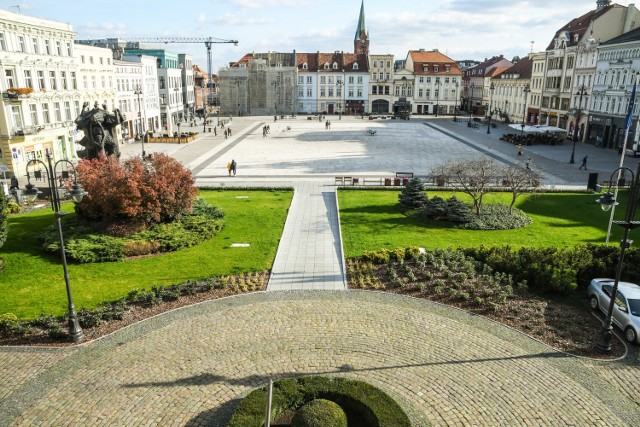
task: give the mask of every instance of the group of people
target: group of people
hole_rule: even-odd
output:
[[[237,165],[234,159],[232,159],[232,161],[227,163],[227,168],[229,176],[233,173],[234,177],[236,174]]]
[[[327,130],[331,128],[331,123],[328,119],[325,123],[325,129],[327,129]]]

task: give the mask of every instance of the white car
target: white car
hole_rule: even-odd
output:
[[[618,285],[618,291],[616,297],[612,318],[614,324],[621,328],[627,341],[631,343],[637,343],[640,332],[640,286],[632,283],[620,281]],[[608,278],[597,278],[592,280],[588,288],[589,302],[591,308],[595,310],[598,309],[606,314],[609,308],[611,291],[615,280]]]

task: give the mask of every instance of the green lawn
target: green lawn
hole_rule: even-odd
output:
[[[159,256],[123,262],[69,265],[69,275],[76,308],[93,308],[102,302],[116,300],[135,288],[148,289],[155,285],[168,285],[207,277],[270,269],[272,265],[293,193],[288,191],[201,191],[200,195],[213,205],[221,207],[225,213],[225,227],[218,236],[198,246]],[[5,270],[0,271],[0,285],[2,289],[0,300],[0,313],[12,313],[23,319],[35,318],[42,312],[58,315],[65,312],[67,305],[62,265],[57,256],[49,256],[40,251],[36,239],[42,228],[54,223],[53,212],[49,209],[9,218],[9,233],[7,241],[0,251],[0,255],[6,262]],[[231,243],[250,243],[250,247],[231,248]],[[73,204],[66,204],[64,208],[71,213]]]
[[[580,193],[550,193],[520,196],[516,205],[533,219],[533,224],[525,228],[513,230],[482,231],[454,229],[442,224],[433,223],[429,226],[404,216],[397,208],[398,191],[345,191],[339,191],[339,202],[344,251],[347,258],[359,256],[365,251],[383,248],[405,247],[413,245],[427,248],[470,247],[482,245],[541,246],[569,246],[581,243],[604,243],[609,214],[602,211],[595,201],[599,195]],[[485,196],[485,203],[510,203],[510,193],[493,193]],[[462,200],[471,202],[469,197],[461,193],[428,191],[429,197],[437,195],[446,199],[453,195]],[[623,234],[618,227],[613,229],[612,242],[617,243]],[[623,209],[618,207],[616,217],[624,215]],[[621,194],[621,200],[627,194]]]

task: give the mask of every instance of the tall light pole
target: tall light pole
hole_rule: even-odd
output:
[[[28,181],[24,193],[29,200],[34,201],[40,192],[30,181],[29,166],[37,164],[43,166],[46,173],[48,186],[51,193],[51,205],[55,215],[59,241],[60,245],[60,256],[62,261],[68,304],[68,326],[69,330],[68,335],[69,340],[75,342],[82,340],[84,336],[83,332],[79,324],[72,296],[64,246],[64,240],[61,222],[61,218],[68,213],[60,211],[60,197],[56,183],[57,177],[57,169],[60,164],[67,164],[73,172],[74,177],[74,181],[68,194],[72,197],[73,201],[77,203],[81,201],[87,193],[77,181],[77,176],[74,165],[66,159],[60,160],[52,164],[51,154],[47,148],[46,153],[47,164],[38,159],[33,159],[28,162],[26,166],[26,173]],[[69,179],[69,170],[62,170],[60,176],[63,179]]]
[[[495,88],[494,84],[492,82],[490,85],[489,91],[490,89],[490,98],[489,107],[488,109],[489,115],[487,127],[487,134],[490,134],[490,130],[492,111],[491,113],[492,105],[492,98]]]
[[[439,82],[439,77],[435,77],[435,83],[436,101],[435,117],[438,117],[439,103],[439,89],[441,85],[440,80]]]
[[[455,82],[454,95],[454,117],[453,121],[456,122],[457,122],[457,91],[459,87],[459,85],[457,81]]]
[[[469,86],[471,90],[471,93],[468,101],[469,117],[468,123],[470,124],[471,120],[472,112],[473,94],[474,88],[474,83],[470,83],[472,84]]]
[[[629,171],[632,177],[632,185],[629,193],[628,204],[624,220],[620,221],[613,221],[613,223],[621,226],[624,230],[623,237],[620,243],[620,251],[616,268],[616,274],[614,283],[611,290],[610,301],[606,316],[596,348],[597,352],[608,353],[611,351],[611,342],[613,335],[613,329],[612,320],[614,308],[624,260],[625,250],[631,245],[632,241],[628,240],[630,230],[640,227],[640,221],[633,221],[635,214],[638,202],[640,182],[640,165],[639,163],[635,176],[629,167],[620,167],[613,171],[607,192],[597,200],[604,211],[608,211],[617,203],[614,196],[611,192],[611,186],[614,182],[614,176],[616,172]]]
[[[346,102],[345,86],[345,82],[343,77],[336,81],[337,89],[340,93],[336,93],[342,102],[343,100],[340,113],[340,120],[346,106],[345,104]]]
[[[526,125],[528,113],[527,115],[527,102],[528,94],[530,91],[530,87],[528,83],[523,90],[524,98],[524,106],[523,117],[523,121],[521,125],[521,135],[524,136],[524,129]]]
[[[133,94],[137,95],[138,107],[138,119],[140,123],[139,126],[142,134],[141,143],[142,158],[144,159],[145,157],[144,141],[145,135],[144,122],[142,118],[141,111],[141,97],[143,93],[142,87],[138,85],[135,90]]]
[[[578,130],[581,113],[581,109],[582,101],[583,96],[587,94],[587,90],[584,84],[578,88],[576,95],[579,95],[579,102],[576,111],[576,120],[574,132],[573,144],[572,148],[572,152],[569,163],[574,165],[575,161],[575,152],[576,142],[578,138],[579,132]]]
[[[236,81],[237,85],[237,112],[238,118],[240,115],[240,91],[239,87],[240,85],[240,81],[239,79]]]
[[[271,84],[273,87],[274,85],[275,97],[275,115],[278,116],[278,104],[279,96],[278,98],[279,87],[281,83],[278,79],[278,77],[276,77],[276,81],[275,79]]]

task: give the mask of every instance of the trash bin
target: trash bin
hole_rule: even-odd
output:
[[[598,183],[597,185],[598,179],[598,173],[589,173],[588,181],[587,185],[587,189],[592,189],[590,190],[596,191],[597,189]]]
[[[408,184],[409,180],[409,178],[407,177],[403,177],[402,181],[402,185],[405,186]]]
[[[394,186],[400,186],[401,184],[401,178],[397,177],[395,178],[394,179]]]
[[[391,178],[386,177],[384,180],[385,184],[385,186],[390,186],[391,184]]]
[[[359,178],[354,177],[352,181],[352,184],[355,185],[359,184]]]

